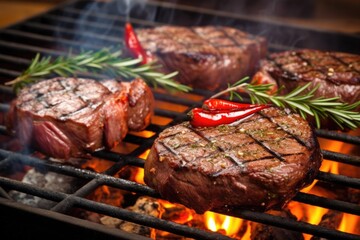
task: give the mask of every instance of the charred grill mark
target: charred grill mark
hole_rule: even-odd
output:
[[[189,28],[190,31],[200,38],[206,43],[213,47],[214,49],[215,52],[216,50],[216,54],[220,54],[221,55],[219,51],[217,46],[209,41],[208,39],[202,37],[202,35],[198,33],[193,29],[195,28]],[[205,45],[202,43],[197,44],[200,46]],[[196,46],[195,44],[191,44],[192,46]],[[213,53],[212,55],[214,55]]]
[[[280,77],[286,78],[292,80],[297,80],[300,78],[299,75],[308,74],[314,72],[322,75],[325,81],[332,82],[331,76],[333,75],[334,69],[339,67],[340,73],[345,72],[343,73],[353,72],[359,74],[360,72],[356,69],[351,66],[353,62],[356,62],[356,60],[347,63],[343,60],[341,56],[338,56],[334,53],[329,52],[323,53],[319,56],[315,56],[315,60],[320,58],[327,57],[334,61],[333,65],[330,64],[328,67],[322,63],[318,64],[311,61],[310,59],[306,58],[306,52],[298,51],[293,51],[290,56],[282,56],[268,57],[268,61],[275,65],[280,71],[281,75]],[[302,62],[297,63],[296,61],[288,61],[289,63],[300,64],[306,64],[303,66],[308,66],[308,70],[304,67],[299,70],[285,70],[283,66],[287,64],[275,62],[279,58],[288,58],[292,56],[295,56],[301,60]],[[274,78],[279,85],[279,81],[278,77],[274,77]]]
[[[302,54],[301,54],[298,52],[294,52],[294,54],[298,57],[304,62],[311,67],[311,70],[310,71],[306,71],[305,73],[309,73],[307,72],[313,71],[315,70],[316,71],[315,69],[309,60],[303,57]]]
[[[232,38],[234,37],[230,35],[223,29],[224,28],[218,27],[216,29],[221,32],[229,39],[233,42],[236,47],[242,47],[243,44],[239,44],[236,40],[237,39]]]
[[[276,125],[279,128],[288,134],[293,138],[300,144],[304,146],[309,150],[311,150],[311,144],[306,142],[305,142],[296,135],[295,135],[289,131],[288,131],[275,121],[274,118],[268,116],[262,112],[259,112],[259,114],[266,118]]]
[[[258,144],[264,149],[270,153],[278,159],[283,162],[286,160],[278,153],[274,151],[261,141],[254,137],[254,135],[253,135],[249,132],[245,133],[249,136]]]
[[[304,72],[302,73],[307,73],[315,71],[318,72],[322,73],[325,77],[326,82],[327,81],[330,81],[328,73],[325,69],[316,69],[308,59],[304,58],[302,53],[300,52],[295,52],[296,56],[298,56],[301,60],[305,62],[311,67],[309,71]],[[343,63],[333,56],[329,54],[327,55],[332,58],[341,64]]]
[[[226,157],[228,157],[232,162],[238,166],[243,166],[242,161],[235,156],[231,154],[232,155],[226,155]],[[200,132],[191,127],[188,127],[189,129],[205,140],[209,143],[211,143],[211,139],[209,139],[206,137]],[[221,152],[225,153],[225,150],[218,146],[214,145],[219,152]]]
[[[181,156],[177,151],[162,141],[160,141],[160,144],[163,146],[170,152],[174,155],[177,156]]]
[[[195,44],[191,43],[190,45],[188,44],[180,38],[176,37],[176,33],[175,35],[171,35],[171,34],[167,32],[163,32],[165,38],[169,39],[186,48],[190,47],[191,46],[199,45],[199,46],[203,45],[201,43],[197,44]],[[187,28],[196,35],[199,36],[195,33],[197,32],[194,32],[192,28]]]
[[[349,67],[349,64],[345,62],[340,58],[334,55],[335,54],[330,54],[331,57],[343,65],[349,68],[351,68],[351,72],[352,71],[356,72],[360,74],[360,73],[357,69]],[[351,62],[350,65],[353,63],[355,62]]]
[[[230,171],[233,169],[239,167],[235,165],[232,166],[226,169],[222,169],[212,174],[210,174],[210,177],[214,177],[214,178],[219,176],[225,172]],[[241,166],[241,170],[245,169],[243,168],[245,167]]]
[[[59,78],[60,79],[57,79],[58,84],[63,87],[63,90],[69,89],[68,88],[65,84],[64,86],[64,82],[63,79]],[[78,87],[77,85],[76,88]]]
[[[81,106],[81,107],[70,113],[66,114],[62,114],[59,118],[61,120],[67,120],[67,118],[71,118],[70,117],[75,115],[82,111],[84,111],[89,108],[94,109],[95,109],[104,103],[97,103],[95,104],[91,104],[87,105],[85,104]]]
[[[299,80],[298,76],[297,76],[293,73],[284,69],[282,64],[277,63],[274,58],[268,57],[267,60],[273,64],[278,68],[279,68],[282,74],[281,77],[296,81]],[[280,85],[279,82],[280,79],[279,79],[276,77],[273,78],[277,81],[277,85]]]

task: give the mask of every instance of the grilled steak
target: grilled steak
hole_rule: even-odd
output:
[[[267,44],[264,38],[248,34],[237,29],[226,27],[215,27],[213,26],[195,27],[162,26],[149,29],[140,29],[136,31],[139,39],[144,48],[153,54],[164,67],[163,71],[167,72],[180,71],[177,80],[182,83],[197,88],[213,90],[226,87],[228,83],[233,83],[246,76],[253,74],[256,70],[260,59],[264,57],[267,51]]]
[[[54,78],[39,82],[21,90],[17,98],[13,101],[9,115],[8,122],[11,123],[9,127],[15,130],[20,140],[27,145],[33,145],[47,155],[58,158],[82,157],[87,155],[88,152],[92,152],[104,148],[112,148],[124,138],[128,131],[129,113],[131,112],[135,114],[141,110],[129,110],[133,108],[137,109],[135,105],[131,107],[128,100],[132,98],[130,92],[134,91],[146,94],[137,98],[141,106],[145,103],[151,103],[143,110],[149,114],[139,113],[137,117],[142,118],[146,115],[142,122],[148,124],[148,118],[152,113],[152,106],[153,98],[150,91],[143,88],[149,88],[144,84],[141,84],[142,80],[135,80],[134,83],[124,83],[128,88],[112,92],[101,83],[91,79],[71,78]],[[139,126],[137,124],[136,129],[143,129],[147,125]],[[143,98],[149,98],[146,100],[139,100]],[[113,80],[114,87],[117,83]],[[143,89],[131,89],[133,88],[141,88]]]
[[[335,97],[339,97],[341,102],[352,103],[359,101],[360,97],[360,55],[336,52],[325,52],[316,50],[304,49],[303,50],[291,51],[270,54],[267,60],[261,61],[261,70],[254,75],[253,82],[260,83],[273,83],[280,87],[284,85],[283,93],[287,93],[299,86],[312,82],[307,91],[309,91],[318,85],[320,86],[315,93],[315,97],[325,97],[330,98]],[[322,126],[328,128],[335,128],[334,124],[328,121],[322,123]]]
[[[259,210],[266,210],[273,207],[282,206],[289,200],[303,187],[312,182],[318,171],[322,158],[318,143],[311,126],[297,114],[288,112],[272,107],[260,111],[237,125],[221,125],[216,127],[200,128],[192,128],[188,121],[164,130],[155,141],[145,163],[145,183],[159,192],[161,196],[170,201],[181,203],[199,213],[209,210],[227,211],[232,208],[243,208]]]
[[[125,91],[128,97],[128,101],[129,105],[128,110],[128,120],[127,122],[129,130],[136,131],[140,131],[145,129],[150,123],[154,108],[154,98],[150,88],[146,84],[142,79],[136,79],[131,82],[119,82],[112,80],[105,80],[100,82],[105,86],[112,92],[114,93],[118,91]]]

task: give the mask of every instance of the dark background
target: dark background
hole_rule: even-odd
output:
[[[171,2],[188,5],[195,5],[198,7],[226,11],[240,15],[250,15],[262,19],[287,23],[310,28],[322,29],[328,31],[334,31],[360,34],[360,0],[304,0],[300,1],[290,0],[214,0],[160,0],[158,1]],[[0,28],[5,27],[16,22],[23,20],[29,17],[40,13],[53,7],[66,0],[0,0]],[[98,0],[101,1],[112,1],[110,0]]]

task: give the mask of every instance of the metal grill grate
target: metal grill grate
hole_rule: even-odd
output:
[[[115,163],[102,173],[37,158],[21,152],[12,152],[0,148],[0,174],[6,170],[11,169],[16,172],[15,166],[29,166],[85,180],[86,183],[71,194],[49,190],[24,183],[16,179],[0,175],[0,209],[10,217],[1,219],[2,224],[13,219],[23,226],[33,219],[41,220],[45,226],[41,231],[58,230],[59,225],[67,229],[77,230],[72,236],[93,236],[122,239],[141,239],[139,236],[108,228],[101,225],[68,216],[68,212],[75,208],[80,208],[195,239],[229,239],[227,236],[167,221],[84,198],[102,185],[156,198],[161,198],[154,190],[144,185],[125,179],[114,177],[114,174],[127,166],[143,167],[144,161],[138,156],[150,148],[157,135],[168,126],[183,121],[186,117],[186,112],[191,108],[197,106],[212,93],[196,89],[192,94],[197,98],[175,97],[167,93],[154,91],[156,102],[165,102],[182,106],[182,110],[177,111],[156,106],[155,112],[156,116],[169,119],[169,123],[164,125],[153,123],[146,129],[156,134],[148,138],[130,134],[124,139],[126,143],[134,144],[136,148],[127,154],[105,151],[95,152],[94,156]],[[46,13],[4,29],[0,30],[0,80],[4,82],[17,76],[26,68],[36,53],[55,56],[66,54],[69,48],[75,51],[82,49],[98,49],[111,45],[121,44],[122,34],[122,27],[127,19],[124,10],[127,1],[74,1],[58,7]],[[131,21],[135,27],[145,27],[166,24],[187,25],[224,24],[233,26],[255,34],[261,34],[269,40],[270,52],[304,47],[353,52],[359,52],[359,36],[317,31],[272,23],[261,22],[253,18],[217,11],[154,1],[147,2],[133,1],[130,13]],[[244,210],[234,210],[230,215],[253,221],[327,238],[342,239],[359,239],[359,236],[272,215]],[[310,194],[299,193],[292,200],[356,215],[360,215],[360,206],[349,202],[325,198]],[[56,202],[55,206],[49,210],[32,209],[13,202],[8,194],[9,189],[19,191]],[[360,189],[360,179],[323,172],[319,172],[317,179],[331,184]],[[317,129],[317,136],[323,138],[360,146],[360,137]],[[325,159],[360,167],[360,157],[330,151],[322,150]],[[1,87],[1,112],[6,112],[9,107],[8,103],[14,96],[9,88]],[[2,234],[6,235],[6,231],[16,231],[16,226],[3,227]],[[5,126],[0,127],[1,136],[6,136]],[[7,145],[1,137],[1,146]],[[16,214],[24,216],[23,220],[19,219]],[[322,39],[326,39],[325,45]]]

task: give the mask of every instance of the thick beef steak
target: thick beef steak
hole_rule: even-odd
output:
[[[312,128],[307,122],[298,115],[272,107],[260,111],[237,125],[221,125],[216,127],[202,128],[194,128],[187,122],[170,127],[161,133],[154,143],[145,164],[145,183],[157,190],[161,196],[170,201],[180,203],[195,210],[199,213],[209,210],[227,211],[232,208],[243,208],[261,210],[266,210],[276,206],[281,207],[288,201],[302,188],[312,182],[319,169],[322,159],[319,145]]]
[[[340,101],[351,104],[360,100],[360,55],[336,52],[329,52],[306,49],[294,51],[288,51],[270,54],[267,60],[261,61],[261,70],[255,74],[253,78],[253,82],[258,83],[274,83],[279,87],[284,86],[281,93],[287,93],[299,86],[302,86],[310,82],[312,82],[307,91],[311,90],[319,85],[314,97],[327,97],[325,98],[339,97]],[[335,128],[334,124],[330,122],[323,122],[322,126],[328,128]]]
[[[233,83],[248,75],[252,75],[256,70],[260,59],[264,57],[267,51],[267,46],[265,38],[252,35],[230,27],[217,27],[213,26],[197,27],[162,26],[148,29],[139,29],[136,31],[139,39],[144,48],[153,54],[156,58],[164,67],[164,72],[180,71],[177,80],[182,83],[193,87],[212,90],[222,87],[226,87],[228,83]]]
[[[129,130],[134,131],[140,131],[145,129],[150,123],[154,110],[154,99],[153,94],[151,90],[144,81],[140,79],[136,79],[130,82],[119,82],[111,79],[102,81],[100,82],[107,87],[110,91],[114,93],[120,91],[125,91],[128,97],[128,105],[129,103],[128,112],[128,118],[127,122]]]
[[[139,113],[138,117],[144,118],[146,114],[146,119],[142,121],[143,126],[136,126],[137,129],[142,129],[149,123],[148,119],[152,113],[153,97],[150,90],[142,80],[134,80],[134,83],[123,83],[127,88],[111,91],[101,83],[92,79],[70,78],[54,78],[47,80],[41,81],[21,90],[17,98],[12,102],[11,109],[8,115],[9,128],[15,130],[20,140],[25,144],[34,146],[47,155],[58,158],[82,157],[91,152],[104,148],[112,148],[124,138],[129,128],[129,111],[138,112],[129,109],[136,105],[130,107],[131,91],[146,93],[137,98],[146,113]],[[115,80],[111,80],[113,87],[118,84]],[[150,103],[148,105],[140,102]]]

